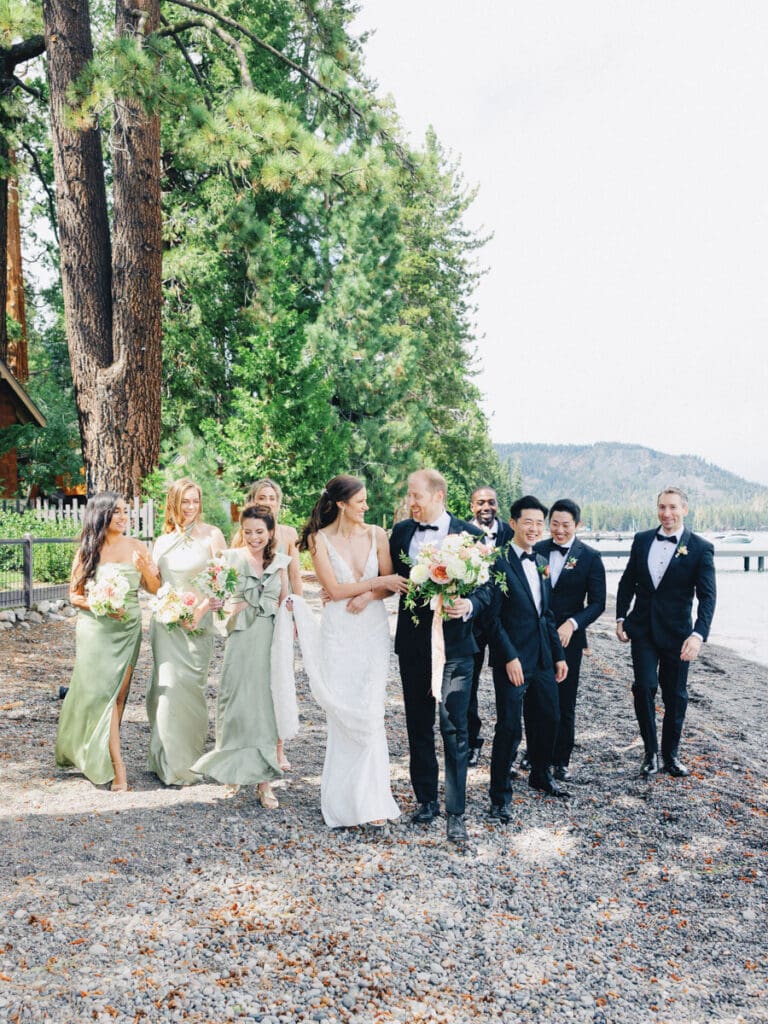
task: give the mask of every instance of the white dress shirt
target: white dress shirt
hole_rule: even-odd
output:
[[[650,546],[648,556],[648,568],[655,589],[658,587],[675,554],[679,541],[679,534],[664,534],[663,529],[656,532],[675,538],[675,543],[659,540],[657,534]]]
[[[566,562],[570,554],[571,545],[568,545],[568,549],[565,555],[555,549],[551,551],[549,557],[549,561],[551,585],[554,587],[558,580]]]
[[[450,514],[444,510],[438,518],[431,523],[424,525],[436,526],[437,530],[426,529],[421,531],[417,526],[409,545],[408,555],[412,560],[416,559],[422,547],[429,543],[440,545],[444,541],[448,534],[450,526]]]
[[[569,557],[573,541],[571,541],[571,544],[567,545],[567,550],[565,554],[553,549],[550,553],[549,557],[550,577],[551,584],[553,588],[556,584],[560,576]],[[578,630],[578,624],[575,619],[571,617],[568,621],[572,624],[574,631]]]
[[[541,577],[536,562],[529,559],[524,559],[521,563],[524,572],[527,579],[538,614],[541,615],[542,600],[541,593]],[[523,548],[519,547],[516,543],[512,542],[511,547],[519,559],[522,554],[526,553]]]
[[[471,520],[471,524],[482,530],[485,535],[485,543],[489,546],[495,548],[497,545],[497,538],[500,525],[498,518],[495,518],[489,528],[486,527],[476,519]]]

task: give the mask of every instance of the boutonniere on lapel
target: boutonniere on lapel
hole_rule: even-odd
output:
[[[684,557],[688,555],[688,550],[686,545],[680,544],[677,548],[674,556],[675,558]]]
[[[550,575],[550,569],[548,563],[544,563],[542,564],[538,564],[537,567],[539,574],[545,579],[549,579]]]
[[[570,556],[564,566],[564,570],[570,570],[574,569],[578,561],[578,557]]]

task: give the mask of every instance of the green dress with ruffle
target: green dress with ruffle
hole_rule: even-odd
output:
[[[270,781],[283,776],[277,764],[276,749],[278,736],[270,684],[270,657],[275,615],[278,609],[281,586],[280,570],[288,567],[290,557],[278,552],[261,576],[257,576],[243,549],[230,549],[223,553],[229,564],[236,568],[239,576],[237,589],[232,598],[233,603],[245,601],[247,605],[231,621],[217,697],[215,748],[192,765],[193,771],[209,776],[222,783],[244,785]]]

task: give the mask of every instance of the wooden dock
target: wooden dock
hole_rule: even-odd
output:
[[[745,572],[751,571],[752,562],[756,562],[757,572],[763,572],[765,568],[765,561],[768,556],[768,548],[757,548],[750,545],[730,545],[722,547],[715,546],[715,558],[738,558],[743,560],[743,567]],[[627,558],[629,554],[629,547],[620,548],[590,541],[586,541],[598,550],[603,558]]]

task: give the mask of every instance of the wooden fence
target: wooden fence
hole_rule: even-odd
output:
[[[85,503],[65,503],[63,499],[56,501],[38,498],[31,501],[26,501],[19,499],[3,499],[0,503],[0,511],[18,513],[33,512],[41,522],[50,521],[72,524],[72,534],[74,538],[80,533],[85,507]],[[154,504],[151,499],[143,502],[137,497],[128,502],[129,516],[128,534],[149,541],[153,540],[155,524]]]

